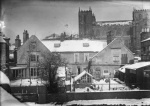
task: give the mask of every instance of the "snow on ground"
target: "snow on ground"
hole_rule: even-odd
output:
[[[78,104],[86,105],[103,104],[111,105],[118,104],[133,105],[140,105],[138,106],[145,105],[150,105],[150,98],[146,98],[144,99],[108,99],[94,100],[84,100],[72,101],[65,104],[64,106],[67,105],[76,104],[80,105]]]
[[[59,105],[54,105],[57,103],[42,104],[36,104],[32,102],[28,102],[25,104],[28,104],[30,106],[64,106],[76,104],[79,105],[86,105],[84,106],[93,105],[100,105],[104,104],[111,105],[116,105],[120,104],[124,105],[122,104],[127,105],[139,105],[137,106],[146,105],[150,105],[150,98],[144,98],[142,99],[108,99],[94,100],[78,100],[72,101],[65,103],[62,105],[63,104]]]
[[[102,91],[109,90],[109,82],[106,82],[106,79],[103,79],[99,81],[93,80],[93,84],[97,85],[96,86],[96,88],[98,88]],[[112,79],[110,79],[110,89],[113,90],[129,90],[129,88],[123,84],[120,84]]]
[[[75,92],[93,92],[106,91],[117,91],[130,90],[130,88],[129,88],[123,84],[120,84],[112,79],[110,79],[110,90],[109,89],[109,82],[104,81],[107,79],[103,79],[99,81],[93,80],[93,84],[92,82],[91,86],[94,85],[95,85],[94,89],[88,88],[90,87],[81,88],[77,88],[76,87]],[[138,90],[137,88],[136,90]]]
[[[30,84],[30,79],[17,79],[19,80],[12,81],[10,82],[10,86],[33,86],[40,85],[44,85],[46,82],[42,80],[41,82],[41,79],[31,79],[31,83]]]

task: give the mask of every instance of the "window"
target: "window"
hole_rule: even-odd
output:
[[[34,68],[34,76],[37,76],[36,68]]]
[[[56,48],[60,47],[60,43],[55,43],[54,46]]]
[[[31,68],[31,76],[33,76],[33,68]]]
[[[83,43],[83,47],[89,47],[89,43]]]
[[[79,53],[74,53],[74,62],[77,63],[79,62]]]
[[[36,61],[36,56],[33,54],[31,54],[30,59],[32,61]]]
[[[81,72],[80,67],[78,65],[77,69],[78,71],[78,76]]]
[[[113,56],[113,61],[116,63],[120,62],[119,61],[119,56]]]
[[[84,62],[87,62],[89,59],[89,53],[84,53]]]
[[[31,76],[39,76],[39,73],[37,68],[30,68],[30,72]]]
[[[39,69],[37,69],[37,76],[39,76]]]
[[[109,75],[109,71],[108,70],[104,70],[103,73],[103,75]]]
[[[113,59],[114,64],[115,63],[119,63],[120,61],[121,53],[121,49],[112,49],[111,51]]]
[[[35,61],[39,61],[39,55],[31,54],[30,59],[30,61],[35,62]]]

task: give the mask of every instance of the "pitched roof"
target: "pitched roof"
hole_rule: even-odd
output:
[[[125,68],[130,69],[131,69],[135,70],[143,67],[150,66],[150,62],[139,62],[131,65],[129,65]]]
[[[92,59],[99,54],[104,50],[109,47],[115,42],[118,40],[120,40],[120,43],[122,45],[133,55],[133,54],[121,41],[123,41],[119,38],[117,38],[115,39],[107,45],[104,49],[100,51],[92,57],[89,59]]]
[[[93,52],[97,52],[101,51],[105,46],[106,48],[107,42],[104,40],[91,40],[86,39],[82,40],[66,40],[61,42],[60,40],[42,40],[42,42],[47,48],[53,52],[89,52],[89,51]]]
[[[86,71],[84,71],[75,77],[75,81],[79,80],[82,76],[86,74],[90,76],[90,77],[94,77]]]

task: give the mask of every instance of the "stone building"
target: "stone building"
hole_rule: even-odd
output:
[[[81,39],[84,38],[93,38],[93,25],[95,25],[96,20],[94,14],[93,15],[92,11],[90,7],[89,10],[85,11],[83,11],[79,9],[78,17],[79,19],[79,36]]]
[[[108,38],[108,43],[109,43],[115,39],[121,36],[124,41],[126,46],[134,53],[139,56],[140,56],[141,52],[140,50],[141,46],[140,39],[140,34],[142,30],[142,29],[146,28],[150,28],[150,10],[135,10],[134,8],[132,15],[133,13],[133,20],[125,20],[107,21],[96,21],[95,17],[92,13],[92,12],[91,8],[89,11],[83,11],[79,10],[79,36],[81,39],[84,35],[84,38],[91,38],[105,40]],[[94,24],[86,24],[85,21],[87,17],[87,16],[83,14],[88,14],[88,17],[91,17],[93,16],[94,21],[90,19],[93,19],[91,18],[90,18],[89,23],[93,23]],[[93,31],[90,35],[90,37],[86,37],[85,30],[86,29],[86,33],[87,32],[92,30]],[[86,28],[88,29],[85,28],[88,26],[90,26],[91,27]],[[83,17],[81,19],[81,16],[85,16]],[[91,26],[92,25],[92,28]],[[84,27],[81,27],[82,26]]]
[[[61,57],[65,59],[66,61],[66,65],[69,69],[70,70],[69,72],[68,70],[67,75],[68,80],[70,76],[70,72],[75,76],[79,75],[79,74],[85,70],[87,70],[89,59],[90,58],[91,58],[106,47],[107,44],[106,41],[102,40],[95,40],[83,39],[81,40],[66,40],[62,41],[58,40],[42,40],[42,43],[52,52],[60,53]],[[93,73],[95,73],[95,71],[94,69]],[[93,74],[95,75],[97,74]],[[95,77],[97,76],[93,76]]]
[[[92,70],[96,70],[96,79],[106,77],[114,77],[114,75],[116,71],[117,70],[123,65],[129,64],[132,60],[133,62],[134,57],[132,52],[122,43],[122,39],[118,38],[115,39],[110,43],[101,51],[95,55],[95,56],[91,58],[92,62],[91,67]]]
[[[1,31],[0,33],[0,70],[4,71],[6,68],[6,59],[7,61],[6,56],[6,42],[3,38]]]
[[[46,48],[41,41],[34,35],[33,34],[30,38],[25,41],[23,45],[20,46],[17,50],[17,66],[15,67],[11,67],[11,71],[13,78],[13,79],[26,78],[38,78],[39,76],[39,70],[38,66],[39,60],[44,58],[43,55],[44,54],[50,52],[48,48],[47,50],[47,46]],[[16,43],[21,41],[20,40],[15,43],[17,47],[21,44]],[[19,39],[18,37],[19,37],[18,35],[17,38],[15,39]]]
[[[133,35],[131,37],[131,44],[132,48],[131,49],[134,53],[138,54],[142,54],[140,52],[142,51],[140,51],[141,49],[141,40],[140,36],[141,37],[140,35],[142,31],[142,29],[145,30],[145,29],[149,30],[150,28],[150,10],[134,10],[133,13],[133,19],[132,23]]]
[[[4,72],[8,77],[9,75],[9,60],[10,62],[9,55],[9,47],[10,43],[9,42],[10,38],[6,37],[1,31],[0,33],[0,70]]]

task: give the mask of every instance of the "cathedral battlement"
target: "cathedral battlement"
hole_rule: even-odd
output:
[[[135,8],[133,12],[145,12],[150,11],[150,9],[143,9],[137,10]]]
[[[100,21],[102,22],[97,22],[97,25],[104,26],[127,26],[132,24],[132,21]]]

